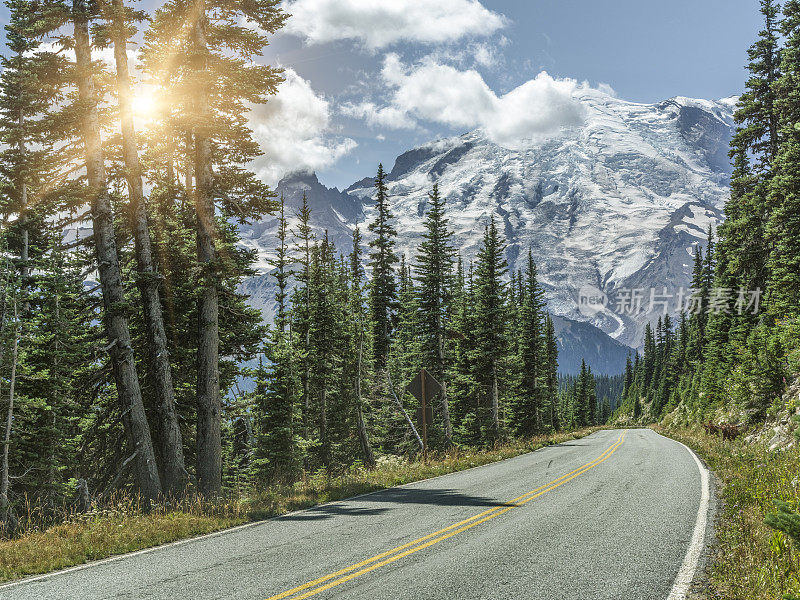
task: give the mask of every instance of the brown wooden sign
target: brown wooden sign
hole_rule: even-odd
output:
[[[422,407],[417,408],[416,413],[417,426],[421,429],[428,424],[432,423],[433,419],[433,412],[432,408],[429,404],[426,408],[424,416]]]
[[[432,408],[427,402],[442,392],[442,386],[432,375],[422,368],[415,378],[407,387],[407,391],[413,395],[420,401],[421,405],[417,411],[417,420],[422,430],[423,448],[423,454],[427,456],[427,425],[433,421],[433,413]]]
[[[423,378],[424,380],[424,393],[426,401],[431,399],[438,395],[443,390],[441,385],[426,369],[421,369],[412,382],[408,385],[406,389],[421,402],[423,401]]]

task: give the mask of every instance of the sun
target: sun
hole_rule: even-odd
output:
[[[145,85],[141,85],[135,90],[131,104],[134,116],[139,122],[147,123],[156,119],[159,111],[159,102],[154,90],[151,86]]]

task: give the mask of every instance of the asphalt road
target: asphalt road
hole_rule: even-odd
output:
[[[499,599],[673,599],[681,596],[680,582],[690,579],[707,534],[702,522],[708,511],[701,509],[705,484],[698,462],[686,448],[649,430],[607,431],[497,463],[302,511],[228,532],[105,561],[0,587],[0,598],[11,600],[107,599],[156,600],[282,600],[338,598],[380,600],[417,599],[490,600]]]

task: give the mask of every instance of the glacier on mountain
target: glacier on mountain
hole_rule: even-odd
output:
[[[735,97],[716,101],[675,97],[656,104],[640,104],[622,100],[600,90],[583,87],[575,94],[584,109],[585,122],[545,138],[524,140],[512,148],[498,145],[480,130],[422,145],[398,156],[386,180],[398,233],[398,250],[413,259],[423,231],[422,220],[434,182],[447,200],[448,214],[457,245],[466,263],[475,258],[487,221],[494,216],[508,243],[507,258],[511,269],[521,269],[529,247],[533,253],[551,312],[570,321],[587,322],[627,346],[640,346],[644,324],[658,317],[654,314],[622,315],[611,305],[593,315],[582,314],[577,303],[577,291],[591,285],[611,296],[623,288],[675,289],[689,285],[693,246],[705,239],[707,228],[720,222],[732,174],[727,150],[734,128]],[[368,241],[365,224],[371,220],[374,207],[373,178],[367,177],[343,191],[324,187],[313,174],[297,173],[282,180],[276,190],[285,196],[288,214],[295,212],[305,192],[312,206],[313,224],[321,236],[324,230],[343,252],[349,252],[352,229],[359,224]],[[271,286],[266,259],[275,244],[276,218],[267,215],[262,221],[242,228],[243,243],[258,250],[263,272],[245,284],[254,301],[269,319]]]

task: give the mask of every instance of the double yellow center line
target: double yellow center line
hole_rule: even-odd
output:
[[[501,515],[553,490],[604,462],[615,452],[624,441],[625,434],[624,430],[615,443],[594,460],[563,476],[501,505],[417,539],[294,588],[268,598],[265,600],[302,600],[330,589],[431,546]]]

